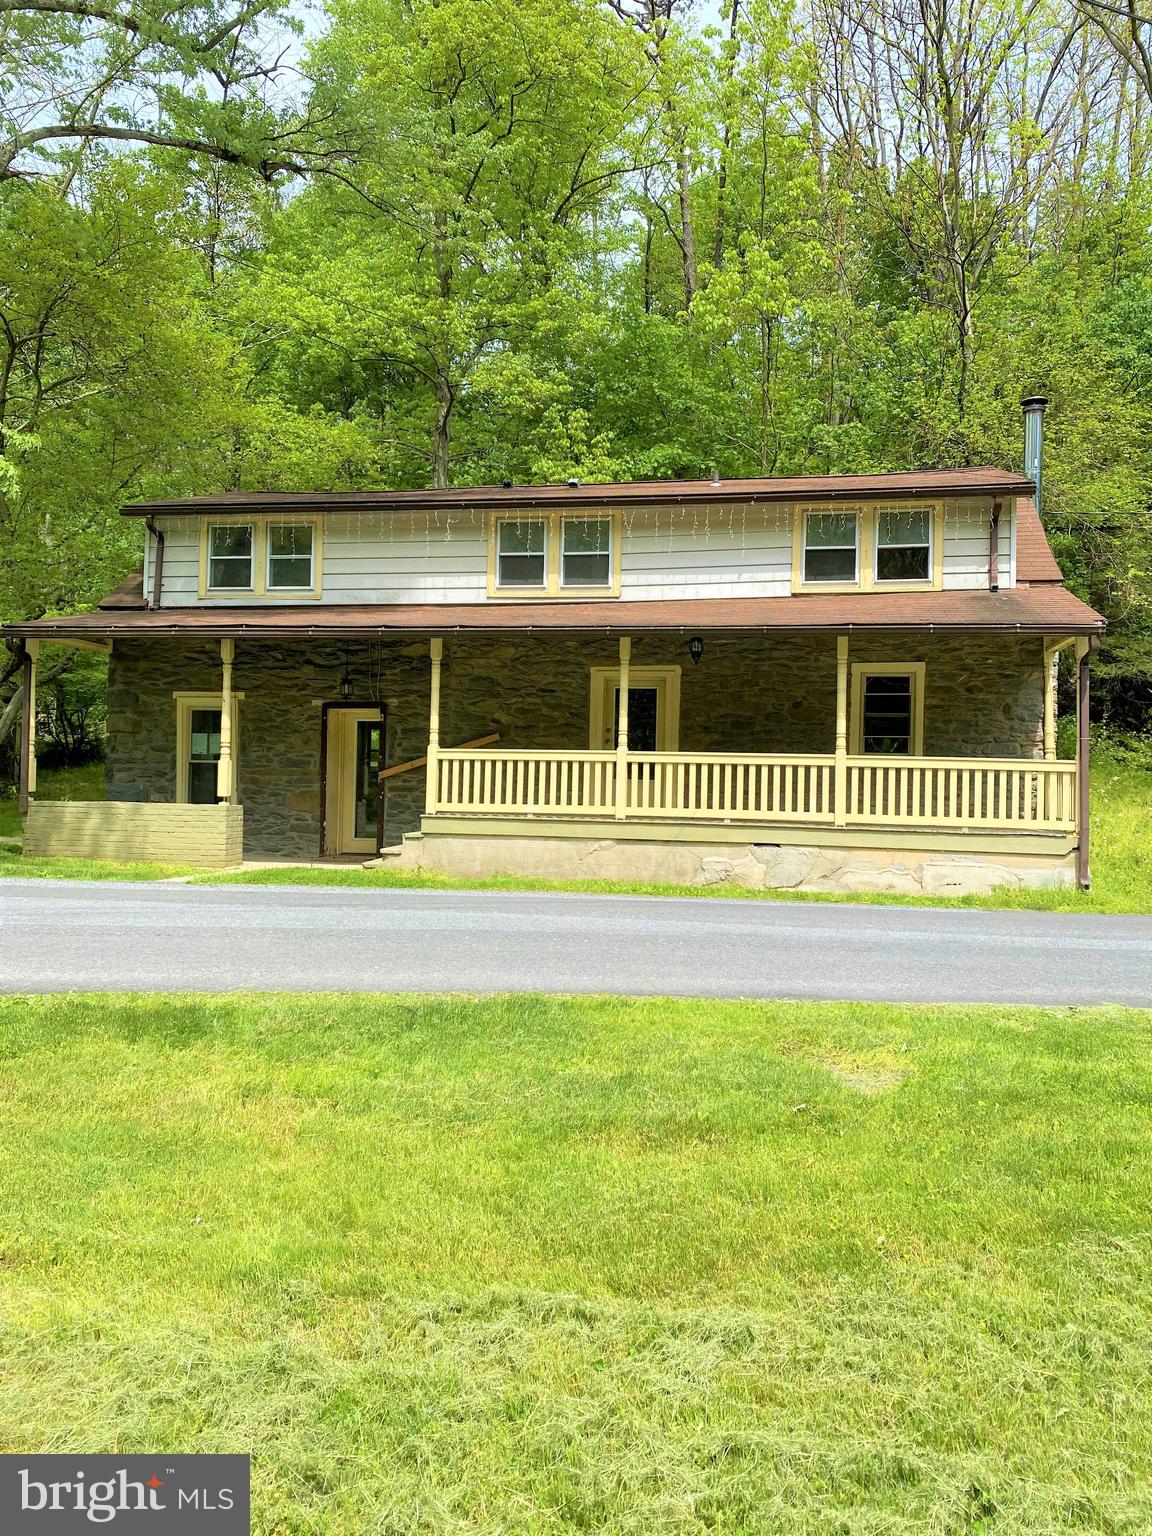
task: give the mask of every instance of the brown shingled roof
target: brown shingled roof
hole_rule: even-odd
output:
[[[146,609],[148,605],[143,589],[143,570],[137,570],[128,576],[115,588],[101,599],[98,606],[101,610],[124,609]]]
[[[1016,503],[1016,578],[1018,582],[1030,584],[1059,583],[1063,581],[1063,574],[1051,550],[1035,501],[1032,497],[1020,497]]]
[[[391,633],[445,634],[459,632],[560,631],[638,633],[649,631],[734,631],[957,630],[1051,634],[1088,634],[1104,629],[1105,620],[1059,584],[1003,590],[804,595],[775,598],[485,603],[267,607],[262,606],[173,608],[143,611],[109,611],[45,619],[7,626],[2,633],[13,636],[82,638],[86,636],[306,638],[377,637]]]
[[[882,499],[886,497],[927,498],[943,495],[1031,495],[1035,489],[1032,480],[989,465],[949,470],[930,470],[870,474],[710,480],[672,480],[558,485],[479,486],[436,490],[367,490],[347,492],[227,492],[129,504],[121,508],[125,516],[249,511],[410,511],[425,508],[596,506],[706,502]]]

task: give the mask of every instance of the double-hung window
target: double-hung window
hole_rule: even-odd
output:
[[[925,662],[883,664],[861,663],[853,666],[853,749],[857,754],[920,755],[923,749]]]
[[[853,507],[810,507],[798,509],[794,526],[793,565],[795,589],[854,588],[860,592],[941,587],[943,579],[942,545],[943,511],[939,503],[923,505],[905,504],[873,506],[864,503]]]
[[[537,588],[543,591],[547,585],[547,549],[548,523],[542,519],[503,519],[496,525],[497,561],[496,583],[499,588]]]
[[[932,513],[926,508],[914,507],[889,510],[879,509],[876,514],[875,580],[877,584],[891,582],[907,583],[928,582],[932,577]]]
[[[618,516],[610,514],[587,515],[555,512],[522,516],[511,514],[496,517],[490,543],[489,595],[533,593],[551,597],[597,594],[618,596],[620,563]]]
[[[803,579],[805,583],[823,583],[854,584],[858,578],[859,556],[859,515],[854,512],[810,512],[804,518]]]
[[[176,799],[178,803],[213,804],[217,802],[218,770],[221,748],[221,695],[178,692],[173,695],[176,709]],[[233,693],[231,720],[232,757],[234,765],[239,764],[239,709],[243,693]]]
[[[221,709],[195,708],[189,712],[188,753],[186,765],[188,802],[194,804],[215,804],[217,799],[217,767],[220,755]]]
[[[597,588],[610,586],[612,577],[612,521],[606,517],[580,518],[564,517],[561,523],[561,558],[560,583],[562,587]]]
[[[225,523],[208,525],[208,586],[213,589],[230,590],[250,590],[254,587],[253,574],[254,529],[252,524]]]
[[[280,596],[316,598],[321,597],[322,533],[319,516],[287,516],[207,521],[201,528],[199,597],[251,594],[256,599]]]
[[[312,590],[314,586],[314,559],[315,529],[313,523],[297,522],[269,523],[267,527],[267,590]]]

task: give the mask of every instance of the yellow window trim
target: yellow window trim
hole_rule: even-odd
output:
[[[523,600],[529,598],[549,598],[554,600],[620,597],[621,587],[621,547],[622,513],[613,509],[573,509],[568,511],[558,510],[547,512],[496,512],[489,515],[487,542],[487,594],[489,598]],[[605,521],[611,524],[610,582],[607,586],[573,587],[561,585],[561,548],[562,524],[565,519],[582,521],[593,520]],[[537,521],[545,526],[545,584],[541,586],[518,587],[500,586],[497,581],[497,536],[499,525],[506,522],[520,524]]]
[[[222,693],[174,691],[172,695],[176,709],[176,803],[188,804],[188,769],[191,729],[190,722],[192,712],[197,709],[221,709]],[[234,764],[239,765],[239,703],[245,696],[243,692],[233,692],[232,697],[232,736]],[[234,771],[231,803],[237,803],[236,784],[238,776]]]
[[[792,588],[793,593],[808,592],[844,593],[868,591],[918,591],[943,590],[944,503],[910,499],[902,500],[897,498],[879,503],[805,503],[796,505],[793,525]],[[931,511],[931,545],[930,549],[931,577],[927,581],[904,582],[879,581],[874,577],[878,512],[913,508]],[[853,582],[827,582],[805,581],[803,573],[805,526],[808,513],[848,513],[857,516],[858,578]]]
[[[681,666],[631,666],[629,670],[629,690],[636,688],[655,688],[658,694],[657,717],[657,751],[670,752],[679,750]],[[619,685],[620,667],[616,665],[591,667],[590,675],[589,748],[596,751],[611,747],[615,722],[612,717],[611,701]]]
[[[910,757],[923,756],[925,686],[926,662],[909,662],[891,663],[861,662],[852,664],[851,693],[851,754],[855,756],[863,755],[863,695],[865,678],[869,676],[908,676],[912,678],[912,733]]]
[[[322,598],[323,544],[323,519],[317,514],[286,513],[282,514],[225,514],[202,518],[200,522],[198,595],[202,599],[214,597],[255,598],[273,601],[314,600]],[[268,527],[290,525],[312,526],[313,532],[313,585],[307,588],[269,588],[267,580],[268,566]],[[249,526],[253,529],[252,546],[253,586],[245,588],[214,588],[209,585],[209,533],[213,526]]]

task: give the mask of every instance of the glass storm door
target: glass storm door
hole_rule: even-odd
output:
[[[374,846],[376,841],[379,809],[379,783],[381,724],[378,720],[356,720],[355,725],[354,835],[356,839],[371,839]]]
[[[324,848],[327,854],[371,854],[377,850],[380,789],[378,776],[382,763],[382,721],[380,708],[331,706],[327,712],[326,778]]]

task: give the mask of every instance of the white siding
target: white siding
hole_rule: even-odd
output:
[[[324,601],[334,603],[463,603],[486,600],[487,542],[485,518],[479,511],[430,514],[354,514],[326,517],[324,528]]]
[[[631,599],[674,599],[787,596],[790,588],[792,548],[792,515],[790,509],[727,506],[624,510],[620,596]]]
[[[988,584],[990,499],[963,500],[945,502],[943,584],[946,589],[985,589]],[[999,577],[1002,588],[1014,585],[1012,524],[1014,514],[1012,501],[1006,501],[999,528]]]
[[[191,518],[157,519],[157,526],[163,531],[165,538],[161,601],[162,606],[171,605],[182,606],[196,603],[198,591],[199,532],[197,519]]]
[[[633,600],[787,596],[791,582],[793,510],[790,506],[744,507],[738,505],[627,509],[622,510],[621,597]],[[469,603],[486,601],[487,553],[485,517],[480,511],[446,512],[330,514],[323,522],[323,604]],[[945,504],[943,564],[945,588],[979,589],[987,585],[989,500],[975,499]],[[165,536],[163,604],[182,607],[198,603],[199,529],[196,518],[162,519]],[[1009,501],[1000,528],[1001,585],[1014,585],[1013,520]],[[245,605],[254,601],[249,593],[210,598],[212,605]],[[316,599],[268,599],[314,606]]]

